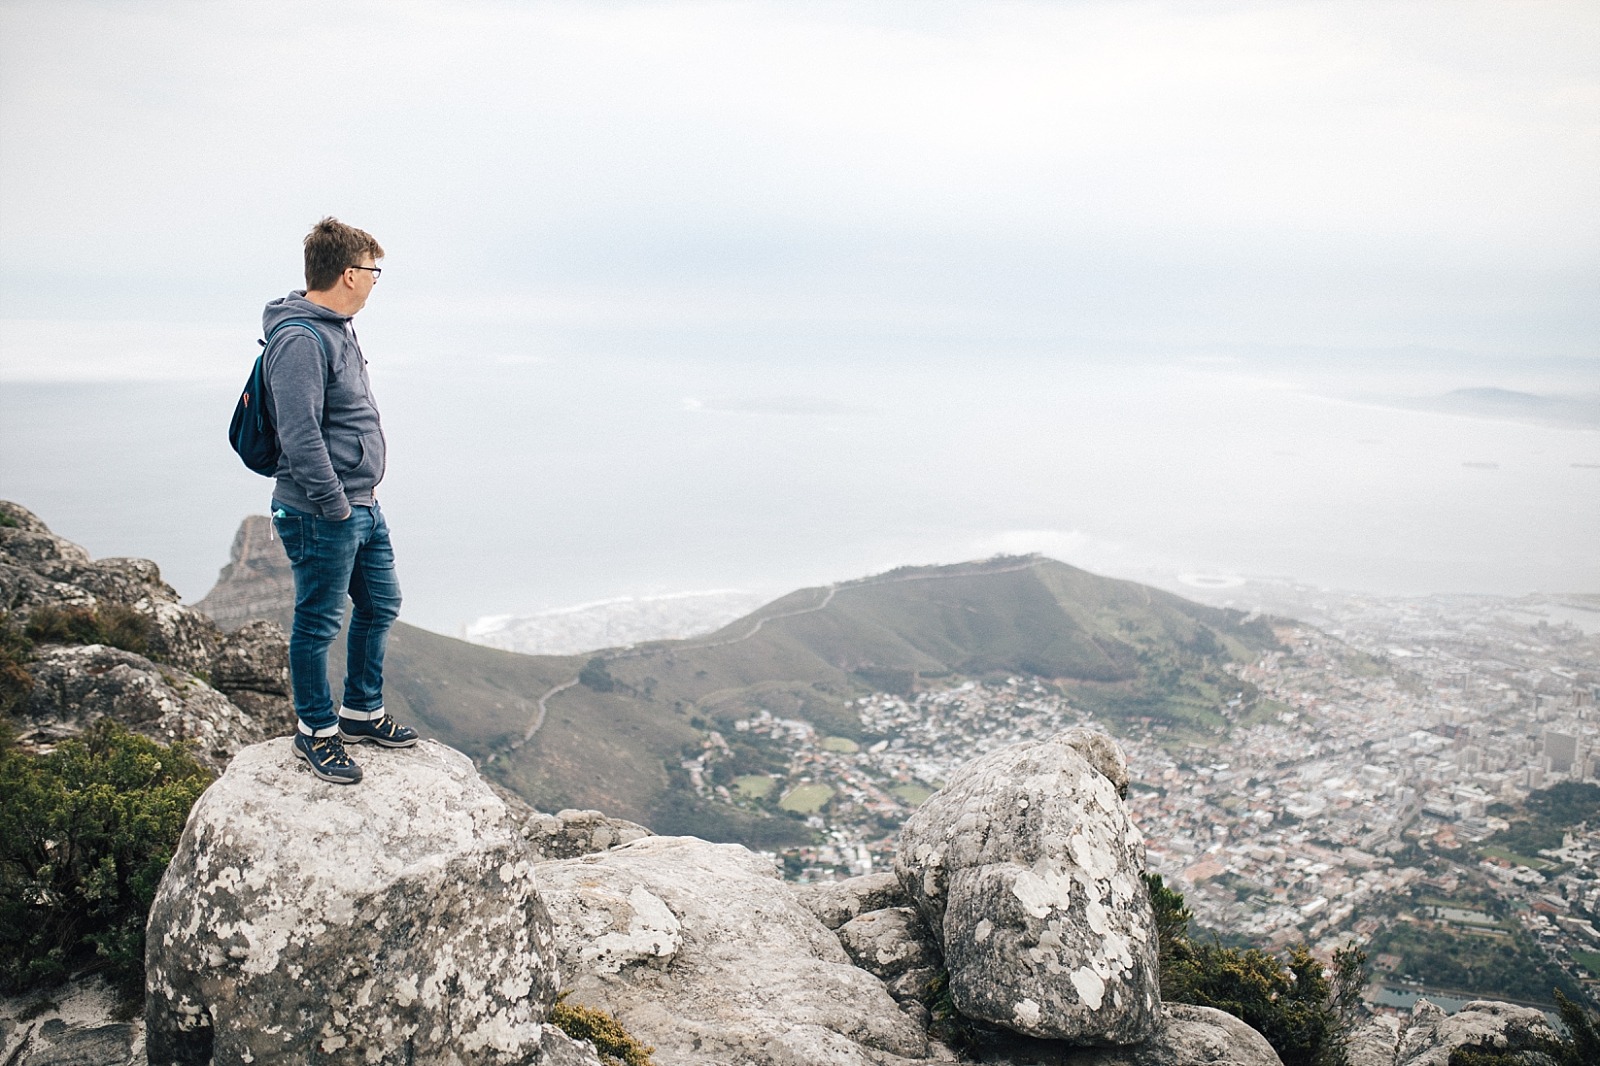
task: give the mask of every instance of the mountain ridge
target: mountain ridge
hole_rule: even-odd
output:
[[[868,739],[852,701],[876,691],[908,691],[965,677],[1022,674],[1046,679],[1114,724],[1123,716],[1162,718],[1182,732],[1214,733],[1228,727],[1228,700],[1247,687],[1226,676],[1221,666],[1275,644],[1268,621],[1198,604],[1133,582],[1101,577],[1034,554],[938,566],[909,567],[789,593],[710,634],[562,656],[525,655],[476,645],[399,623],[392,632],[388,660],[388,701],[392,710],[475,758],[497,781],[544,810],[588,806],[673,832],[765,845],[801,842],[810,832],[794,819],[767,816],[686,794],[681,762],[734,721],[759,710],[810,721],[824,732],[855,740]],[[235,614],[250,614],[251,585],[264,594],[258,616],[288,623],[282,592],[287,559],[241,529],[231,562],[201,605],[225,602]]]

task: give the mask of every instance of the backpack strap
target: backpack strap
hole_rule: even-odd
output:
[[[292,319],[281,322],[270,331],[265,339],[260,342],[263,348],[262,356],[263,360],[273,340],[281,330],[289,326],[299,326],[309,331],[313,336],[322,352],[325,359],[329,357],[328,348],[320,332],[309,321]]]

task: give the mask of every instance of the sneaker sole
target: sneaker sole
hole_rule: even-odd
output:
[[[414,746],[420,738],[415,737],[402,741],[391,741],[376,737],[366,736],[354,736],[347,734],[341,729],[339,735],[346,744],[372,743],[389,748],[403,748]]]
[[[352,785],[360,782],[361,777],[344,777],[330,774],[320,769],[298,745],[293,745],[293,749],[297,757],[305,761],[314,776],[331,783],[346,785]]]

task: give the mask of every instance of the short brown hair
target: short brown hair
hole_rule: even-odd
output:
[[[305,278],[308,291],[325,291],[331,288],[347,268],[359,265],[362,258],[369,255],[375,260],[384,257],[383,249],[373,237],[364,231],[342,223],[330,215],[324,218],[312,228],[304,240],[305,256]]]

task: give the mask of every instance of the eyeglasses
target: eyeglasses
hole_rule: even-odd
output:
[[[372,274],[374,281],[378,280],[382,272],[382,268],[377,267],[355,266],[351,266],[346,269],[354,269],[368,271]]]

